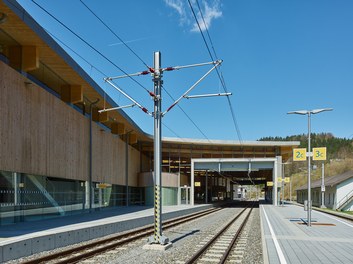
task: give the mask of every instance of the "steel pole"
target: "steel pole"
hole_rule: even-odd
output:
[[[125,153],[125,183],[126,201],[126,206],[129,206],[129,200],[130,196],[129,191],[129,180],[128,182],[129,176],[129,141],[129,134],[131,132],[126,133]]]
[[[324,175],[324,162],[322,162],[322,174],[321,189],[321,204],[320,208],[326,208],[324,198],[325,200],[325,190]]]
[[[154,190],[154,235],[149,238],[149,243],[153,244],[152,243],[164,245],[168,243],[169,239],[163,236],[162,235],[162,204],[161,195],[162,197],[161,188],[162,184],[161,177],[161,134],[162,132],[161,127],[162,123],[161,121],[162,117],[161,108],[161,88],[162,84],[161,57],[161,52],[154,52],[154,70],[153,74],[154,90],[155,97],[154,98],[154,157],[154,175],[155,179]]]
[[[307,221],[307,225],[310,226],[311,226],[311,154],[309,154],[308,161],[308,202]],[[308,152],[311,153],[311,113],[309,110],[308,115]]]
[[[90,214],[92,212],[93,194],[93,149],[93,141],[92,136],[93,138],[92,124],[93,120],[92,115],[92,110],[93,106],[97,104],[99,102],[99,98],[95,101],[90,103],[90,109],[89,128],[89,177],[88,182],[89,194],[89,210]]]
[[[205,187],[205,202],[207,205],[208,201],[208,170],[206,170],[206,174]]]
[[[282,190],[282,203],[281,203],[283,207],[284,203],[284,165],[282,162],[282,182],[281,186]]]
[[[290,202],[292,202],[292,179],[291,178],[293,177],[290,177],[290,187],[289,185],[290,189],[289,187],[290,191],[289,189],[290,195],[289,194]]]

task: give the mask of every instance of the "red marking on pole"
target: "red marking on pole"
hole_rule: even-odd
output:
[[[167,110],[167,112],[171,110],[175,105],[175,104],[171,105]]]

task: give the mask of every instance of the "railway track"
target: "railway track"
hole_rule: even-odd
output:
[[[254,205],[253,203],[252,206],[244,209],[238,214],[222,228],[219,232],[206,242],[206,244],[195,253],[191,258],[186,261],[187,264],[196,263],[224,263],[230,260],[232,253],[238,245],[237,255],[239,255],[239,251],[244,250],[245,247],[239,244],[245,244],[240,238],[250,216]]]
[[[154,225],[150,225],[145,227],[139,228],[129,232],[123,234],[119,234],[115,236],[111,236],[108,238],[104,238],[97,241],[91,242],[84,245],[74,246],[68,249],[64,250],[60,252],[50,254],[36,258],[28,260],[22,261],[21,264],[55,263],[57,264],[62,263],[76,263],[83,260],[88,259],[94,256],[123,245],[142,238],[146,238],[154,232]],[[163,228],[166,229],[179,225],[216,212],[223,208],[213,208],[208,210],[177,218],[163,222]]]

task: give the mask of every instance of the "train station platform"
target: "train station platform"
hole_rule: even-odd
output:
[[[76,215],[30,222],[23,222],[11,225],[0,226],[0,263],[18,258],[27,256],[44,251],[69,245],[136,228],[154,223],[154,211],[152,207],[138,206],[130,206],[128,207],[120,207]],[[162,206],[162,221],[207,209],[214,206],[206,203],[202,205],[198,205]]]
[[[311,263],[353,263],[353,222],[348,220],[344,220],[337,217],[313,210],[312,213],[312,227],[306,226],[307,217],[307,213],[302,207],[291,204],[285,204],[284,206],[260,205],[262,228],[264,263],[268,263],[275,264],[279,263],[283,264],[288,263],[300,263],[304,264]]]

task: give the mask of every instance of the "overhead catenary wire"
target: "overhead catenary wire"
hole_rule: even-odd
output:
[[[163,112],[163,116],[164,115],[168,112],[184,98],[188,95],[189,91],[190,92],[204,79],[215,69],[222,63],[221,59],[220,61],[215,62],[213,67],[207,72],[197,81],[185,92],[176,100],[174,102],[167,110]]]
[[[193,14],[195,20],[200,32],[208,52],[213,62],[215,60],[211,52],[207,42],[203,33],[195,12],[190,0],[188,0],[189,5]],[[227,96],[228,105],[229,105],[234,126],[240,142],[242,145],[242,139],[240,131],[235,115],[229,96]],[[228,93],[226,85],[223,76],[216,67],[217,74],[219,78],[225,93]],[[203,17],[201,9],[199,4],[197,0],[196,0],[199,10],[201,17],[202,17],[205,28],[210,39],[211,39],[210,35],[208,32],[207,26]],[[214,46],[213,49],[214,51]]]
[[[63,41],[48,30],[44,28],[44,30],[64,46],[89,65],[96,70],[103,76],[107,76],[108,75],[95,66],[82,56]],[[206,134],[205,134],[195,122],[179,104],[178,107],[186,117],[201,134],[209,141],[210,141]],[[177,66],[173,67],[173,70],[177,70],[189,67],[192,67],[189,65],[185,65],[187,66]],[[164,90],[170,98],[174,101],[176,101],[175,100],[171,94],[163,87]],[[170,131],[179,138],[182,138],[176,134],[171,128],[166,126],[168,129]],[[211,64],[209,63],[201,63],[203,64],[199,64],[196,66],[201,66]],[[144,75],[147,73],[143,72],[142,74],[140,73],[136,74],[136,76],[139,75]],[[106,78],[110,80],[116,78],[114,77],[110,78]],[[165,68],[166,72],[167,71],[172,69]],[[130,76],[135,76],[132,74],[130,74]],[[119,95],[121,94],[120,92]]]
[[[178,138],[182,140],[183,140],[179,135],[168,126],[164,123],[166,122],[162,122],[162,125],[166,128]]]
[[[206,32],[208,36],[208,38],[210,42],[213,52],[215,56],[215,58],[218,58],[217,54],[214,47],[213,42],[210,35],[205,21],[204,18],[201,8],[199,4],[198,0],[196,0],[197,5],[202,19],[203,23],[205,27]]]
[[[134,76],[145,75],[149,73],[150,70],[151,72],[151,67],[149,67],[145,61],[134,51],[132,50],[130,46],[127,45],[125,41],[114,32],[98,15],[81,0],[80,1],[99,21],[116,37],[144,64],[149,70],[149,71],[145,71],[129,75]],[[185,68],[200,66],[210,64],[208,63],[200,63],[200,64],[181,66],[177,66],[165,68],[164,67],[163,71],[177,70]],[[179,106],[179,107],[182,111],[193,124],[205,138],[209,141],[208,137],[202,132],[202,131],[184,110]],[[111,80],[116,78],[120,78],[120,76],[116,77],[110,77],[109,79]],[[166,91],[168,90],[164,89],[171,98],[174,98]],[[170,131],[176,135],[170,128],[168,128]]]
[[[105,73],[98,68],[92,64],[86,59],[77,52],[70,47],[66,44],[60,39],[56,36],[46,29],[44,27],[44,30],[59,42],[67,48],[77,56],[87,63],[90,67],[95,69],[96,70],[103,76],[107,76]],[[109,111],[114,110],[119,110],[128,107],[117,107],[113,108],[110,108]],[[105,100],[106,94],[106,93],[103,89],[104,95],[104,104],[106,100],[106,98]],[[119,98],[121,94],[122,93],[119,93]],[[134,106],[137,104],[133,104]],[[113,88],[117,89],[114,87],[113,87]],[[105,110],[105,105],[104,108]],[[107,111],[106,109],[105,111]]]
[[[150,96],[154,97],[154,93],[150,91],[139,82],[128,74],[128,73],[115,63],[106,56],[92,45],[89,43],[78,34],[72,30],[72,29],[67,26],[52,14],[34,0],[31,0],[33,3],[46,13],[56,21],[64,27],[88,46],[92,49],[102,57],[110,63],[115,67],[125,74],[134,82],[137,84],[147,92],[148,92]]]
[[[147,65],[147,64],[132,48],[128,45],[127,44],[123,39],[106,24],[92,9],[81,0],[79,1],[97,18],[112,34],[127,48],[145,65],[150,71],[151,67]]]
[[[99,72],[103,76],[108,76],[105,73],[92,64],[86,59],[77,52],[70,47],[66,44],[60,39],[52,33],[46,29],[44,28],[45,31],[59,42],[72,52],[77,56],[84,61],[93,68]]]
[[[184,114],[195,127],[208,141],[209,143],[210,141],[210,140],[206,135],[200,128],[191,118],[180,105],[177,105],[178,107]],[[164,90],[170,98],[174,101],[175,101],[175,100],[171,94],[165,89]],[[163,89],[163,86],[162,87]]]
[[[102,71],[93,65],[82,56],[74,50],[53,34],[47,30],[45,29],[48,33],[58,41],[72,52],[83,60],[88,64],[95,69],[104,76],[106,76],[106,74]],[[183,113],[187,118],[203,136],[210,142],[209,138],[205,135],[205,134],[200,128],[184,110],[179,104],[178,107]],[[164,126],[171,132],[176,136],[181,139],[182,139],[178,134],[169,127],[163,123]],[[175,100],[171,94],[163,87],[163,89],[172,100],[175,101]],[[121,94],[120,92],[119,95]]]
[[[147,89],[119,66],[108,58],[79,35],[67,26],[52,14],[42,6],[34,0],[31,1],[46,13],[64,27],[83,42],[101,56],[131,79],[140,86],[152,96],[155,95]],[[110,27],[93,12],[84,2],[80,0],[85,7],[90,10],[92,14],[96,16],[98,20],[99,20],[130,50],[135,56],[139,58],[144,65],[149,69],[149,71],[153,70],[142,60],[140,56],[129,47],[117,34],[112,31]],[[93,68],[95,69],[104,76],[108,76],[100,70],[89,62],[79,54],[47,30],[46,31],[60,42],[66,47],[83,60]],[[205,134],[199,127],[183,109],[179,106],[178,106],[190,121],[203,136],[209,141],[209,138]],[[203,64],[181,66],[177,66],[173,67],[173,70],[177,70],[189,67],[200,66],[210,64],[208,63],[201,63]],[[152,114],[145,108],[141,105],[137,104],[144,112],[150,115]],[[166,71],[171,70],[171,67],[162,69]],[[135,104],[136,102],[134,99],[133,101]],[[143,76],[145,73],[143,71]],[[117,88],[113,86],[115,89]]]

